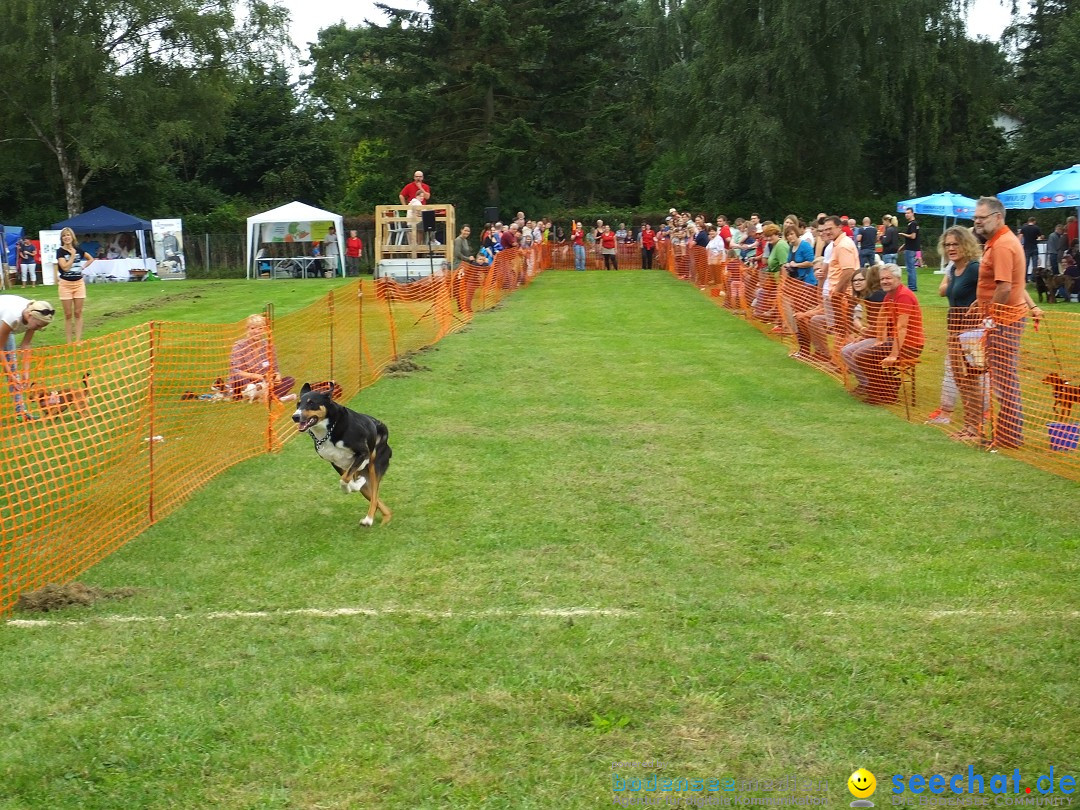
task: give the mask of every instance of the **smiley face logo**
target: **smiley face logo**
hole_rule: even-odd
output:
[[[876,778],[871,772],[864,768],[859,768],[850,775],[847,784],[850,793],[858,799],[865,799],[871,796],[876,790]]]

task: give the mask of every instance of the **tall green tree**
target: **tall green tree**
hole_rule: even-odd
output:
[[[968,41],[963,29],[962,9],[950,0],[884,0],[874,6],[856,8],[837,0],[818,0],[811,4],[770,4],[740,0],[690,0],[684,5],[663,8],[657,0],[646,0],[643,10],[658,29],[657,42],[680,42],[686,28],[680,21],[689,16],[690,45],[664,46],[655,52],[666,55],[657,95],[665,108],[655,115],[660,151],[645,182],[648,201],[679,198],[710,205],[728,199],[810,205],[929,185],[939,177],[966,177],[962,168],[978,159],[954,147],[986,134],[1001,97],[995,76],[1003,74],[1004,60],[996,46]],[[989,70],[989,77],[974,80],[980,70]]]
[[[133,165],[152,167],[170,159],[179,145],[211,139],[220,134],[221,112],[227,101],[229,76],[270,34],[283,32],[285,12],[260,0],[249,0],[239,7],[230,0],[7,0],[0,8],[0,61],[9,80],[0,83],[0,106],[11,146],[21,138],[34,138],[49,151],[62,184],[69,216],[82,211],[84,187],[94,178]]]
[[[303,198],[322,204],[336,195],[343,162],[324,134],[325,124],[321,112],[308,105],[302,105],[284,67],[251,66],[245,77],[234,85],[232,101],[223,115],[223,134],[198,162],[195,175],[199,182],[230,197],[239,197],[261,203]]]
[[[1076,61],[1080,46],[1080,7],[1064,0],[1035,0],[1031,14],[1009,31],[1016,48],[1016,72],[1015,93],[1010,110],[1021,122],[1016,144],[1015,162],[1009,177],[1010,183],[1019,183],[1056,169],[1064,168],[1079,162],[1076,145],[1080,137],[1080,82],[1076,77]]]
[[[639,194],[642,163],[650,156],[640,153],[631,57],[630,0],[601,0],[586,8],[569,0],[431,0],[428,13],[387,10],[389,22],[350,28],[338,25],[322,31],[311,55],[311,94],[336,116],[344,143],[372,157],[380,172],[389,171],[382,199],[390,202],[413,168],[422,168],[436,186],[437,197],[475,209],[488,204],[528,207],[553,198],[569,204],[600,200],[634,202]],[[350,189],[371,188],[372,166],[354,163],[364,176],[350,180]]]

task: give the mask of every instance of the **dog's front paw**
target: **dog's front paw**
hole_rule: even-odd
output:
[[[370,527],[373,525],[374,521],[372,517],[365,516],[361,521],[361,525],[366,527]]]

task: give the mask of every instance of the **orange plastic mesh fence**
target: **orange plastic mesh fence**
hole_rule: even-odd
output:
[[[232,464],[277,449],[297,432],[290,418],[301,383],[335,382],[344,401],[375,381],[399,355],[436,342],[551,266],[551,250],[541,247],[502,251],[491,269],[464,265],[458,270],[408,284],[367,280],[340,287],[301,310],[276,317],[273,308],[233,325],[153,322],[73,345],[15,352],[20,387],[0,384],[0,613],[9,611],[21,591],[70,580],[183,504],[194,492]]]
[[[772,337],[790,343],[792,357],[834,377],[867,403],[886,407],[912,422],[928,422],[968,445],[1001,452],[1064,477],[1080,481],[1080,356],[1075,352],[1080,339],[1080,313],[1050,311],[1037,323],[1026,307],[989,306],[950,315],[946,305],[919,307],[923,338],[921,349],[909,342],[893,361],[889,344],[877,347],[879,318],[884,319],[884,337],[894,336],[898,314],[907,314],[892,305],[865,301],[848,294],[832,297],[826,306],[818,286],[735,259],[711,266],[705,249],[658,244],[658,266],[695,285],[716,302]]]
[[[550,269],[561,270],[575,270],[574,246],[569,242],[548,242],[541,246],[547,258]],[[643,265],[643,258],[639,246],[634,242],[617,243],[615,255],[618,270],[641,269]],[[588,244],[584,244],[585,270],[602,270],[606,268],[599,244]]]

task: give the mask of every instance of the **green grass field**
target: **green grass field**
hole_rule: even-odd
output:
[[[381,492],[396,515],[388,527],[360,530],[364,500],[340,494],[333,472],[301,436],[281,452],[234,467],[179,510],[79,579],[91,585],[140,588],[134,598],[48,614],[49,625],[0,627],[3,744],[0,748],[0,808],[595,808],[612,806],[613,762],[660,760],[665,777],[754,779],[793,775],[828,781],[828,806],[847,807],[846,778],[861,765],[877,774],[881,808],[893,773],[1022,772],[1027,787],[1050,768],[1075,774],[1080,763],[1076,486],[1015,461],[961,447],[938,432],[853,401],[834,381],[786,358],[786,350],[664,272],[548,274],[422,357],[429,371],[381,380],[350,404],[387,422],[395,457]],[[205,320],[237,320],[253,307],[204,293]],[[620,766],[621,778],[649,772]]]
[[[143,283],[98,283],[88,285],[84,314],[84,338],[97,337],[153,320],[184,321],[202,323],[233,323],[262,310],[267,302],[275,302],[279,314],[297,309],[325,295],[329,290],[352,283],[356,279],[308,279],[302,280],[248,281],[240,280],[147,282]],[[10,293],[30,298],[40,297],[51,301],[58,311],[53,323],[36,335],[33,343],[35,347],[63,344],[65,340],[64,315],[54,286],[28,289],[15,288]]]

